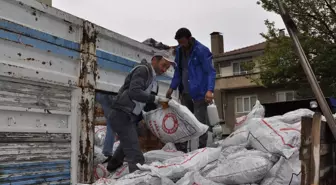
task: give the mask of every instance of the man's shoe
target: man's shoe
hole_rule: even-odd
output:
[[[128,163],[129,167],[129,173],[132,173],[138,170],[140,170],[137,166],[136,164],[132,164]]]
[[[117,160],[113,158],[108,161],[107,170],[110,172],[112,172],[116,170],[122,166],[123,165],[123,161],[117,161]]]

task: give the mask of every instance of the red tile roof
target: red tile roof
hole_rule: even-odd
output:
[[[249,52],[262,50],[265,49],[266,45],[266,42],[263,42],[249,46],[233,50],[229,51],[219,55],[215,56],[216,57],[220,57],[232,55],[235,55]]]

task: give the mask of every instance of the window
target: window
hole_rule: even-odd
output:
[[[282,92],[277,92],[276,95],[276,101],[279,102],[290,101],[295,100],[295,92],[293,91],[280,91]]]
[[[236,97],[236,104],[235,102],[236,108],[236,113],[247,113],[251,111],[257,100],[257,96],[256,95],[253,95],[249,96],[242,96]]]
[[[234,62],[232,63],[233,71],[233,75],[239,75],[248,74],[249,72],[249,70],[245,69],[244,68],[244,63],[248,62],[246,61],[244,62]]]

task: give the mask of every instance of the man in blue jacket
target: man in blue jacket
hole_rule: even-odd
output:
[[[178,42],[179,45],[176,49],[175,61],[176,65],[174,75],[169,89],[166,94],[167,98],[170,98],[174,90],[178,88],[180,95],[181,103],[187,107],[192,111],[197,119],[204,124],[208,124],[207,109],[208,104],[213,101],[213,95],[215,84],[216,73],[212,63],[212,54],[208,48],[193,38],[191,32],[186,28],[180,28],[176,33],[175,38]],[[199,148],[206,147],[207,141],[207,132],[199,138]],[[187,152],[187,142],[183,143],[177,144],[177,148],[182,151]]]

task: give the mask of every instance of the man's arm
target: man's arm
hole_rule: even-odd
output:
[[[155,95],[153,95],[149,92],[148,94],[145,90],[147,89],[146,84],[147,81],[149,77],[148,74],[148,72],[145,66],[143,67],[139,67],[133,71],[133,76],[132,74],[130,85],[128,94],[131,99],[139,102],[146,103],[151,103],[155,101]]]
[[[177,88],[180,84],[180,74],[179,67],[179,63],[177,55],[176,54],[175,61],[176,65],[175,68],[174,73],[170,86],[171,89],[176,90]]]
[[[207,73],[208,77],[208,91],[214,92],[215,84],[216,72],[213,66],[212,59],[212,54],[208,48],[204,48],[204,49],[200,51],[200,54],[202,65],[203,70]]]

